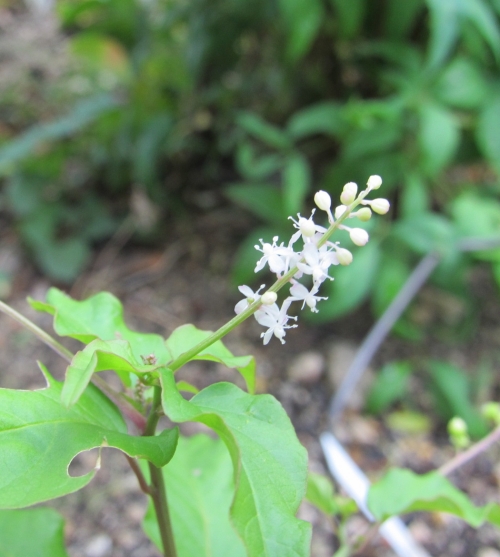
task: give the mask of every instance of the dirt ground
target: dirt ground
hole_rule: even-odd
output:
[[[137,249],[127,245],[119,251],[111,242],[101,248],[89,269],[68,292],[79,299],[99,290],[108,290],[122,299],[128,324],[138,330],[160,333],[166,337],[179,325],[190,322],[202,329],[215,329],[232,317],[234,304],[241,296],[227,280],[235,250],[233,236],[227,233],[245,218],[237,213],[225,211],[199,217],[175,231],[164,250]],[[342,419],[335,426],[335,433],[368,476],[375,480],[387,466],[407,466],[421,473],[436,468],[453,455],[442,424],[432,408],[424,377],[416,373],[411,385],[414,408],[430,417],[431,427],[416,433],[390,428],[385,416],[372,417],[363,412],[364,393],[377,370],[386,362],[403,358],[416,362],[430,356],[456,363],[472,373],[487,361],[493,365],[488,394],[496,395],[499,384],[496,374],[500,344],[500,318],[498,294],[487,272],[481,269],[471,277],[477,322],[472,335],[443,340],[429,335],[424,343],[412,343],[392,336],[386,340]],[[301,319],[298,329],[290,330],[284,347],[274,339],[264,348],[259,338],[260,328],[252,319],[228,336],[225,342],[236,355],[252,354],[257,358],[259,391],[274,393],[289,413],[300,439],[309,451],[311,469],[325,473],[326,469],[317,436],[328,427],[327,408],[331,396],[373,321],[367,308],[363,308],[348,318],[316,328]],[[147,502],[121,453],[105,448],[101,470],[87,488],[52,503],[66,516],[66,537],[70,557],[155,557],[159,554],[141,531],[140,524]],[[500,557],[500,532],[487,525],[476,531],[454,517],[416,514],[405,518],[414,536],[433,556],[466,557]],[[40,359],[59,380],[64,375],[65,363],[15,322],[0,315],[0,387],[36,389],[44,384],[35,362]],[[0,271],[8,278],[3,286],[6,301],[51,333],[51,316],[35,314],[25,300],[28,295],[43,300],[49,284],[32,266],[8,228],[0,227]],[[472,496],[476,504],[499,500],[500,469],[498,448],[494,448],[453,475],[452,480]],[[316,509],[304,504],[299,515],[314,524],[312,557],[331,557],[337,545],[329,523]],[[427,286],[418,298],[418,310],[430,329],[448,311],[453,314],[453,301],[443,305],[446,296]],[[196,363],[184,371],[184,378],[201,388],[216,380],[238,380],[232,372],[212,363]],[[394,554],[377,535],[358,555],[369,557],[389,557]],[[367,522],[359,515],[350,520],[349,531],[352,536],[367,531]],[[77,462],[82,469],[93,466],[96,454],[84,453]],[[63,341],[69,348],[76,349],[74,343]]]

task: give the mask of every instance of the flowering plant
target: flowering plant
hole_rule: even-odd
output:
[[[330,266],[351,264],[352,253],[331,238],[335,231],[346,230],[354,244],[362,246],[369,240],[363,228],[346,226],[347,219],[368,220],[372,210],[383,215],[390,208],[386,199],[367,200],[367,195],[381,186],[380,176],[370,176],[366,188],[358,195],[356,184],[345,185],[339,206],[332,211],[330,195],[320,190],[315,197],[316,206],[327,214],[328,228],[315,223],[312,216],[291,218],[296,230],[286,245],[275,236],[270,244],[261,240],[256,273],[267,265],[278,280],[261,294],[244,285],[239,288],[244,297],[235,307],[236,316],[214,333],[188,325],[180,326],[168,338],[132,331],[125,325],[121,303],[111,294],[103,292],[79,302],[56,289],[50,289],[44,302],[29,300],[34,308],[53,315],[56,334],[79,340],[84,346],[75,354],[3,303],[0,309],[17,319],[69,362],[63,384],[55,380],[43,365],[39,365],[47,383],[46,389],[31,391],[0,389],[0,460],[3,474],[0,483],[0,509],[7,513],[73,492],[88,484],[97,470],[76,478],[69,475],[68,467],[78,453],[96,447],[109,446],[123,451],[142,488],[152,502],[144,522],[145,531],[166,557],[195,557],[211,555],[290,557],[309,555],[311,525],[295,517],[306,490],[307,457],[281,404],[271,395],[255,395],[255,362],[252,356],[234,356],[220,340],[252,314],[265,329],[261,336],[265,345],[274,337],[284,343],[287,330],[295,326],[297,317],[288,315],[294,301],[316,313],[321,283],[331,279]],[[179,370],[191,360],[212,360],[236,369],[244,378],[248,393],[228,382],[215,383],[201,391],[177,377]],[[190,421],[204,423],[220,437],[217,441],[202,435],[184,439],[176,426],[158,428],[163,414],[174,424]],[[37,544],[39,557],[65,555],[59,528],[41,534]],[[8,521],[10,532],[26,527],[26,514],[0,514],[0,532]],[[114,370],[123,384],[123,391],[115,390],[97,375],[102,370]],[[278,306],[278,291],[289,285],[289,296]],[[58,520],[46,513],[47,521]]]

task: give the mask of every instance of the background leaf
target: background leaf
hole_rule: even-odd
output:
[[[444,477],[435,471],[424,475],[417,475],[409,470],[399,469],[392,469],[380,480],[371,486],[368,495],[367,503],[370,510],[377,520],[381,521],[391,516],[422,510],[433,512],[446,512],[460,517],[474,527],[478,527],[486,521],[489,521],[497,526],[500,526],[500,506],[492,503],[483,507],[475,507],[468,497],[456,488]]]

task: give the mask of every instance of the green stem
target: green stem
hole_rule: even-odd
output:
[[[208,337],[187,351],[182,354],[168,365],[168,368],[175,372],[201,352],[226,335],[258,310],[262,304],[258,299],[242,312],[234,317],[228,322]],[[360,204],[368,192],[362,192],[358,197],[351,205],[347,206],[346,210],[327,230],[317,244],[319,248],[326,243],[331,236],[349,216],[354,209]],[[270,292],[277,292],[290,281],[299,270],[297,266],[295,266],[273,284],[268,290]]]
[[[68,349],[58,342],[47,333],[34,324],[34,323],[0,300],[0,311],[17,321],[36,336],[64,359],[69,362],[71,362],[73,355]]]
[[[152,499],[156,514],[158,525],[163,547],[163,551],[164,557],[177,557],[168,504],[166,490],[162,469],[157,467],[148,461],[151,481],[151,485],[149,489],[149,493]],[[145,437],[155,435],[155,431],[159,420],[161,408],[161,388],[154,386],[154,392],[153,403],[144,432]]]

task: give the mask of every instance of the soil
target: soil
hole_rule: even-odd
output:
[[[389,466],[406,466],[421,473],[438,467],[454,455],[417,364],[430,356],[454,363],[471,372],[491,362],[486,394],[493,398],[499,384],[494,374],[500,339],[500,321],[496,291],[487,273],[480,269],[471,278],[476,308],[476,324],[471,335],[453,340],[451,325],[447,342],[429,335],[424,342],[414,343],[392,336],[386,340],[347,409],[333,430],[365,473],[374,480]],[[168,335],[180,324],[191,322],[201,329],[216,329],[232,316],[234,304],[241,296],[228,280],[236,245],[230,231],[245,219],[238,211],[222,209],[180,225],[162,251],[126,247],[120,250],[112,241],[97,253],[93,265],[68,291],[79,300],[99,290],[109,290],[123,301],[127,322],[132,328]],[[251,319],[226,338],[226,344],[236,355],[253,354],[258,361],[258,390],[274,394],[283,404],[309,454],[311,470],[327,473],[317,436],[329,428],[327,411],[330,398],[372,323],[369,311],[365,306],[349,317],[317,328],[301,318],[298,328],[287,332],[287,343],[282,346],[275,338],[265,347],[259,339],[260,327]],[[94,480],[83,490],[51,503],[65,515],[68,552],[73,557],[155,557],[159,554],[140,529],[147,502],[121,453],[105,448],[101,468]],[[500,532],[489,525],[474,530],[458,519],[442,514],[426,515],[417,513],[405,518],[414,537],[435,557],[494,557],[500,555]],[[34,361],[41,360],[59,380],[63,378],[65,363],[18,324],[2,315],[0,319],[0,387],[37,389],[45,385]],[[394,359],[408,359],[416,368],[409,399],[395,409],[403,410],[409,408],[429,417],[431,424],[417,431],[389,426],[388,413],[373,417],[363,411],[366,390],[378,369]],[[5,293],[11,305],[50,332],[51,316],[34,313],[25,300],[27,296],[43,300],[49,284],[31,265],[7,227],[3,229],[0,268],[10,278]],[[452,475],[452,480],[479,504],[499,500],[500,469],[497,448],[493,448]],[[302,505],[299,516],[314,523],[312,557],[331,557],[337,545],[330,521],[308,504]],[[185,369],[183,377],[201,388],[217,380],[240,381],[233,372],[211,363],[196,363]],[[443,300],[447,295],[427,286],[417,299],[420,318],[425,314],[429,331],[443,316]],[[375,534],[358,554],[367,557],[388,557],[394,555],[382,539]],[[352,538],[367,531],[370,525],[359,514],[349,520],[348,531]],[[92,451],[80,455],[71,473],[92,469],[97,455]],[[191,433],[197,429],[192,427],[184,432]],[[66,342],[74,350],[76,345]]]

